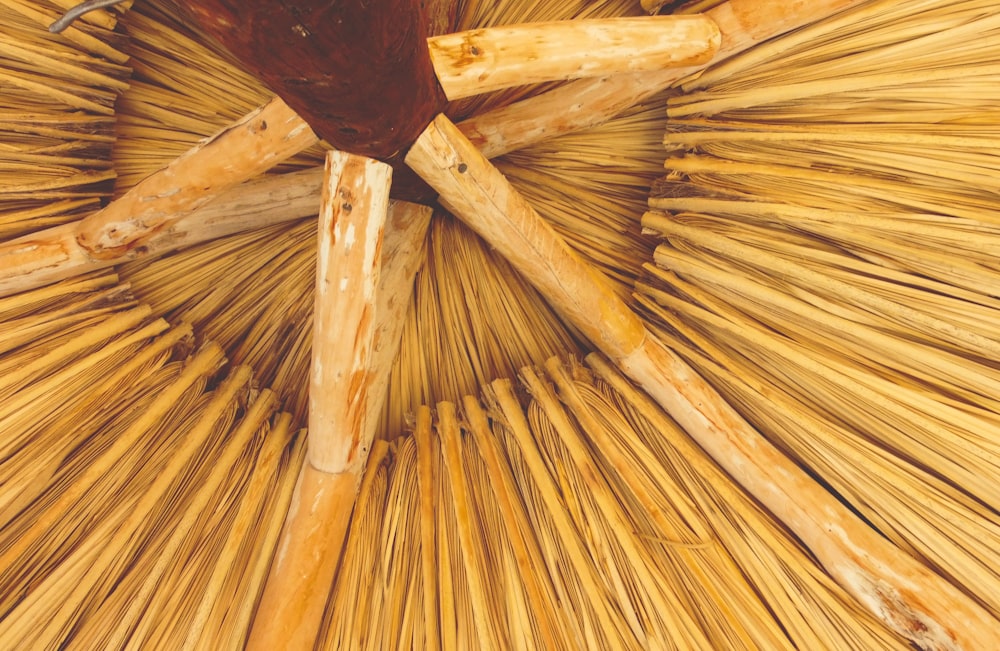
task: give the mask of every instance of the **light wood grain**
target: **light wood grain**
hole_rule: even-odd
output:
[[[328,473],[318,470],[306,461],[302,467],[268,577],[246,645],[249,651],[298,650],[312,649],[318,634],[348,528],[361,477],[355,473]]]
[[[326,178],[320,212],[310,386],[308,460],[316,469],[331,473],[345,472],[368,455],[362,440],[375,423],[370,423],[367,407],[375,324],[376,290],[379,282],[383,233],[388,208],[391,168],[374,160],[335,151],[328,154],[326,162]]]
[[[431,208],[388,200],[391,167],[367,158],[340,152],[328,153],[319,223],[319,242],[307,460],[302,469],[250,635],[248,649],[312,649],[323,621],[328,593],[333,582],[388,385],[388,375],[399,347],[402,326],[420,264]]]
[[[712,59],[720,44],[719,30],[711,19],[700,15],[634,18],[616,18],[534,23],[473,30],[428,38],[431,60],[437,77],[448,99],[452,100],[520,85],[703,64]]]
[[[316,142],[316,137],[304,122],[279,100],[275,99],[208,141],[200,144],[158,172],[148,177],[119,199],[80,221],[48,229],[0,244],[0,296],[38,287],[91,270],[107,267],[122,261],[171,247],[171,238],[187,243],[213,236],[213,224],[194,226],[192,221],[179,231],[175,227],[179,221],[245,181],[258,175]],[[269,180],[230,194],[220,206],[226,211],[239,207],[259,221],[261,213],[246,210],[248,200],[260,200],[273,207],[288,201],[301,217],[300,187],[288,179],[280,181]],[[239,218],[234,216],[226,220],[229,225],[216,232],[225,234],[235,228]],[[287,217],[291,212],[281,207],[278,212]],[[219,210],[209,214],[219,220]]]
[[[461,123],[461,129],[489,159],[517,150],[544,139],[598,125],[688,76],[745,50],[758,43],[811,23],[863,2],[863,0],[819,0],[812,2],[797,0],[782,0],[765,3],[758,0],[730,0],[704,13],[719,26],[722,38],[720,47],[711,61],[694,66],[582,79],[565,84],[556,89],[504,107],[483,113]]]
[[[401,201],[390,201],[382,248],[380,281],[376,292],[375,319],[370,366],[371,386],[369,390],[366,419],[372,428],[364,434],[362,446],[368,446],[388,394],[390,373],[402,343],[402,332],[412,295],[415,278],[425,259],[425,241],[433,210],[427,206]],[[354,461],[363,465],[363,459]]]
[[[317,138],[307,124],[277,97],[269,103],[173,161],[165,168],[143,180],[117,201],[82,221],[77,232],[77,242],[93,257],[113,257],[140,244],[151,235],[208,202],[222,192],[265,171],[317,142]]]
[[[8,296],[136,259],[162,254],[219,238],[317,214],[321,194],[322,168],[286,174],[263,176],[237,186],[172,224],[159,230],[140,247],[132,248],[114,257],[92,258],[76,241],[77,223],[65,224],[0,245],[0,296]]]

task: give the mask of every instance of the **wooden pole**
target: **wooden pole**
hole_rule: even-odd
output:
[[[618,18],[536,23],[459,32],[427,39],[435,74],[450,101],[518,85],[697,65],[706,63],[712,59],[719,47],[720,35],[716,24],[704,15]]]
[[[719,26],[722,37],[721,44],[712,61],[692,67],[632,73],[574,81],[546,93],[474,117],[460,124],[462,131],[489,159],[523,148],[541,140],[601,124],[626,109],[647,99],[685,77],[746,50],[761,42],[817,21],[861,3],[865,0],[816,0],[812,2],[797,0],[777,0],[770,2],[755,0],[730,0],[704,13]]]
[[[309,412],[308,462],[318,470],[329,473],[344,473],[367,457],[367,443],[361,439],[375,429],[368,420],[367,397],[375,322],[375,300],[382,260],[381,251],[389,200],[391,168],[374,160],[339,152],[329,152],[326,162],[326,176],[319,222],[319,240],[315,294]]]
[[[333,582],[388,383],[388,375],[399,346],[401,332],[432,209],[402,202],[389,203],[390,166],[369,159],[340,152],[328,153],[320,218],[307,452],[248,642],[249,649],[312,649],[321,626],[329,592]]]
[[[111,257],[93,257],[76,241],[81,222],[71,222],[12,240],[0,246],[0,298],[51,284],[67,278],[114,266],[129,261],[181,249],[226,236],[315,215],[321,198],[322,168],[259,177],[228,190],[203,206],[152,233],[142,244]]]
[[[208,140],[199,144],[158,172],[149,176],[108,207],[84,219],[77,229],[76,240],[90,258],[117,257],[140,245],[151,235],[208,202],[222,192],[262,173],[317,142],[316,137],[305,122],[280,99],[274,99],[263,107],[251,113]]]
[[[210,139],[199,144],[161,170],[149,176],[120,198],[80,221],[44,230],[0,244],[0,296],[42,286],[90,270],[104,268],[167,246],[165,236],[177,222],[226,192],[317,142],[310,128],[278,98],[251,113]],[[154,246],[149,243],[155,238],[162,238]],[[230,195],[229,199],[238,203],[239,197]]]
[[[734,479],[756,498],[801,539],[836,581],[887,625],[925,649],[980,649],[1000,647],[1000,623],[961,591],[875,532],[748,424],[722,397],[678,356],[644,328],[642,322],[614,292],[607,281],[570,248],[460,131],[443,116],[439,116],[413,145],[406,160],[441,196],[442,203],[500,252],[545,295],[549,302],[667,411]]]

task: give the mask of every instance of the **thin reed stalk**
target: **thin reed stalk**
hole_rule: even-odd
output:
[[[74,220],[98,207],[101,200],[110,195],[115,175],[110,161],[115,135],[115,100],[128,86],[130,70],[126,66],[120,37],[112,31],[116,20],[108,13],[103,25],[92,25],[85,31],[76,29],[64,36],[49,34],[45,27],[61,10],[47,2],[36,3],[8,0],[0,5],[0,130],[0,241]]]

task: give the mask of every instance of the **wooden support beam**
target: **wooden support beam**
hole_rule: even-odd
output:
[[[412,147],[406,160],[441,196],[442,204],[484,238],[547,298],[548,302],[662,406],[735,480],[798,536],[839,584],[889,627],[926,649],[995,649],[1000,643],[1000,623],[961,591],[873,530],[748,424],[705,380],[653,335],[613,291],[605,279],[572,250],[462,133],[443,116],[438,116]]]
[[[626,109],[648,99],[678,81],[710,65],[720,62],[761,42],[817,21],[861,3],[866,0],[815,0],[809,3],[798,0],[777,0],[770,2],[755,0],[730,0],[704,13],[719,26],[722,37],[721,45],[712,60],[696,66],[616,75],[573,81],[546,93],[478,115],[459,124],[464,134],[490,159],[552,137],[595,126],[612,118]]]
[[[519,85],[690,66],[707,63],[715,55],[721,40],[718,28],[712,20],[701,15],[637,18],[617,18],[535,23],[466,31],[429,38],[428,45],[435,72],[449,101]]]
[[[146,178],[109,206],[86,218],[79,224],[76,235],[79,246],[92,258],[116,257],[138,247],[153,234],[205,204],[223,192],[266,171],[317,142],[316,136],[305,122],[281,100],[276,98],[263,107],[251,113],[208,140],[199,144],[158,172]]]
[[[222,237],[316,215],[321,196],[322,168],[317,168],[279,175],[262,176],[230,189],[195,211],[158,230],[140,245],[113,257],[96,258],[87,255],[76,239],[79,222],[72,222],[13,240],[0,246],[0,297],[6,296],[48,285],[67,278],[114,266],[125,262],[182,249]],[[58,255],[51,256],[50,262],[22,267],[15,264],[20,250],[36,254],[58,250]]]
[[[390,167],[374,160],[339,152],[328,153],[320,218],[307,453],[250,635],[248,649],[312,649],[322,623],[328,595],[336,573],[358,491],[388,385],[388,375],[399,346],[401,331],[416,272],[422,261],[422,248],[432,209],[402,202],[388,203]]]
[[[368,421],[367,399],[375,323],[376,294],[382,261],[381,250],[389,201],[390,167],[371,159],[338,152],[331,152],[327,155],[322,203],[320,212],[311,368],[307,460],[312,466],[326,473],[342,473],[364,461],[375,424]]]

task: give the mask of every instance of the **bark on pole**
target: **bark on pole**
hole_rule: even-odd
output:
[[[468,139],[445,117],[439,115],[412,147],[406,161],[441,194],[440,200],[449,210],[486,240],[546,297],[550,304],[660,404],[717,463],[799,537],[836,581],[889,627],[913,641],[920,648],[944,651],[999,648],[998,620],[960,590],[870,528],[748,424],[705,380],[653,335],[623,301],[616,296],[604,278],[571,249]]]
[[[721,40],[719,29],[711,19],[702,15],[635,17],[543,22],[474,30],[433,37],[428,40],[431,59],[438,78],[448,98],[452,100],[519,85],[623,73],[687,67],[706,63],[714,57]]]
[[[303,465],[246,646],[249,650],[313,649],[323,621],[329,592],[335,577],[388,384],[388,375],[396,353],[417,270],[422,260],[422,248],[431,210],[425,206],[387,201],[391,173],[386,165],[367,158],[336,152],[328,153],[319,223],[316,302],[313,331],[313,363],[310,378],[310,406],[307,462]]]

